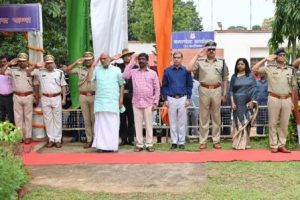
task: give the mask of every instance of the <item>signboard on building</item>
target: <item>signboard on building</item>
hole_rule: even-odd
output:
[[[214,32],[202,32],[198,31],[200,32],[173,32],[172,35],[172,49],[189,49],[200,48],[204,47],[204,46],[207,41],[214,40]]]
[[[40,31],[41,29],[41,5],[39,4],[3,4],[5,5],[0,5],[0,31],[5,32],[19,32]]]

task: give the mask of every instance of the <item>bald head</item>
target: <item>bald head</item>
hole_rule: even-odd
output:
[[[107,68],[109,65],[111,60],[109,55],[107,54],[109,53],[103,53],[100,55],[100,59],[101,65],[105,68]]]

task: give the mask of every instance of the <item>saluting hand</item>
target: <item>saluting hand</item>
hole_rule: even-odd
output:
[[[84,58],[83,57],[76,60],[76,64],[79,65],[83,63],[84,62]]]
[[[38,68],[44,68],[45,67],[45,63],[43,62],[39,62],[35,65],[37,69]]]
[[[205,55],[204,50],[205,49],[201,48],[197,55],[198,58],[206,56]]]
[[[16,65],[18,60],[18,58],[13,58],[15,59],[12,59],[9,63],[10,66]]]
[[[273,54],[271,55],[270,55],[267,57],[266,58],[267,61],[272,61],[276,59],[277,55]]]

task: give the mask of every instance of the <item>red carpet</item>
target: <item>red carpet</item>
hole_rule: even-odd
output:
[[[23,160],[26,165],[57,165],[80,164],[148,164],[171,163],[192,163],[215,162],[245,161],[253,161],[251,162],[259,161],[300,161],[300,151],[295,151],[289,154],[277,153],[274,154],[267,150],[259,149],[252,150],[239,151],[229,150],[220,150],[197,152],[161,152],[149,153],[145,152],[139,153],[68,153],[64,154],[40,153],[34,152],[23,154]]]

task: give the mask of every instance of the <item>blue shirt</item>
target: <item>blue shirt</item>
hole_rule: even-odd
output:
[[[178,69],[173,65],[164,70],[164,74],[162,84],[162,94],[165,101],[167,98],[167,96],[172,96],[181,95],[179,96],[187,95],[187,99],[191,99],[193,84],[191,73],[186,70],[185,67],[181,65]]]

